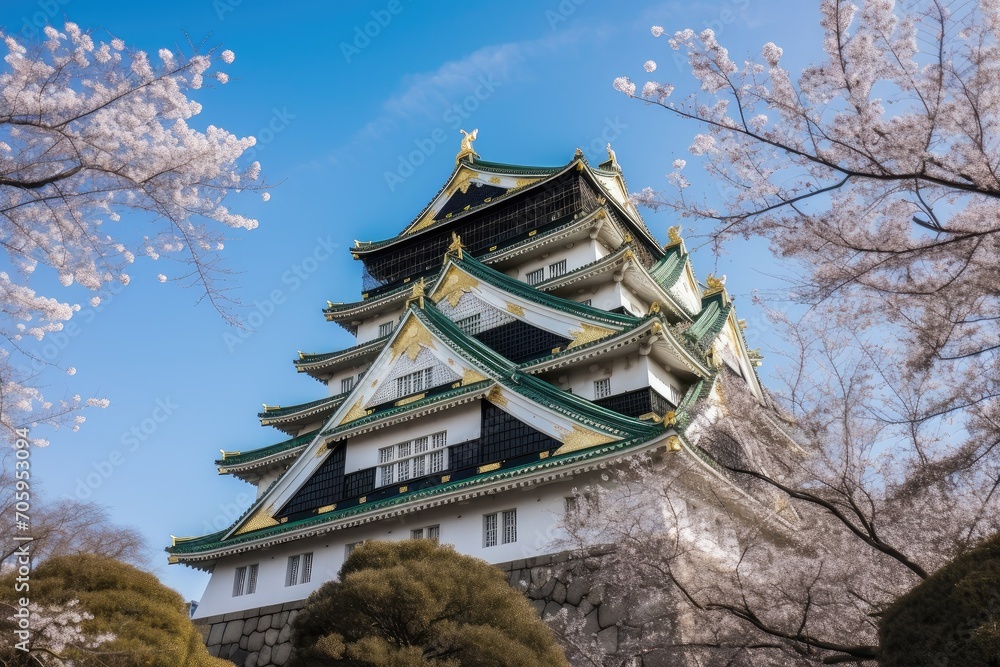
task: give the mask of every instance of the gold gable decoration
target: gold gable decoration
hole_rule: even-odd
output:
[[[581,323],[581,328],[569,331],[572,341],[567,347],[567,349],[590,343],[616,333],[616,331],[611,329],[585,323]]]
[[[461,383],[462,386],[470,385],[488,379],[488,378],[472,368],[466,368],[463,372]]]
[[[368,411],[363,407],[363,399],[359,399],[351,408],[341,421],[341,425],[368,415]]]
[[[417,321],[411,318],[397,336],[390,347],[392,360],[396,359],[400,354],[405,353],[411,361],[415,360],[423,347],[434,348],[433,338],[429,331]]]
[[[453,266],[449,270],[444,279],[436,290],[431,294],[431,300],[436,304],[446,298],[451,307],[456,307],[464,294],[479,286],[479,281],[463,271]]]
[[[571,431],[557,426],[555,427],[560,433],[559,441],[563,443],[554,453],[556,455],[564,454],[610,443],[615,441],[616,439],[608,435],[574,424]]]
[[[279,521],[273,518],[271,513],[273,508],[273,503],[260,509],[256,512],[236,531],[235,535],[241,535],[263,529],[279,525]]]

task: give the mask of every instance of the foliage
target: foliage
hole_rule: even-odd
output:
[[[883,616],[881,624],[881,666],[886,667],[920,667],[924,665],[976,667],[993,667],[1000,659],[1000,536],[996,536],[979,547],[957,558],[894,603]]]
[[[575,532],[599,529],[622,545],[618,578],[668,587],[699,622],[677,650],[708,664],[872,663],[880,652],[877,620],[894,601],[934,571],[999,531],[1000,427],[1000,290],[995,259],[1000,248],[1000,165],[997,157],[1000,99],[993,83],[1000,67],[1000,5],[992,0],[966,2],[866,0],[859,7],[846,0],[820,2],[823,58],[794,77],[778,44],[764,44],[760,59],[733,60],[711,31],[679,31],[667,39],[670,49],[686,51],[698,93],[674,102],[675,82],[651,81],[640,90],[625,76],[613,84],[621,92],[701,126],[688,151],[721,189],[708,204],[692,194],[684,159],[675,159],[665,193],[648,189],[634,195],[635,202],[673,211],[690,222],[719,249],[734,238],[764,236],[800,277],[788,297],[810,307],[800,319],[771,312],[785,341],[775,371],[784,386],[762,403],[725,380],[701,406],[687,434],[695,457],[680,456],[659,481],[634,472],[619,475],[620,487],[601,508],[631,501]],[[646,527],[632,520],[637,505],[662,522]],[[703,473],[706,457],[723,478]],[[793,433],[801,451],[782,434]]]
[[[217,252],[223,248],[221,235],[207,223],[221,223],[222,228],[254,229],[258,221],[232,213],[223,203],[230,192],[261,187],[258,163],[240,171],[235,162],[255,140],[237,137],[211,124],[201,131],[189,123],[201,112],[201,105],[187,95],[203,87],[207,76],[223,84],[229,79],[223,71],[210,72],[214,60],[233,63],[233,52],[186,55],[162,48],[154,58],[116,38],[99,43],[73,23],[66,23],[62,32],[48,25],[43,43],[25,44],[12,35],[3,36],[7,52],[0,73],[0,232],[9,269],[0,272],[0,292],[4,306],[0,315],[0,334],[6,342],[0,353],[0,427],[6,430],[37,423],[78,426],[84,418],[75,412],[83,406],[107,406],[107,400],[74,397],[55,402],[45,399],[37,385],[39,371],[51,364],[30,345],[60,330],[82,306],[37,292],[31,285],[38,266],[45,268],[35,280],[57,279],[66,288],[75,283],[92,292],[90,306],[99,306],[102,296],[131,280],[126,268],[139,256],[176,258],[185,268],[171,279],[198,285],[217,308],[224,308],[227,299],[215,283],[219,274]]]
[[[396,542],[368,542],[356,548],[342,567],[338,581],[329,582],[313,593],[295,621],[293,637],[297,665],[341,665],[355,667],[407,667],[433,665],[452,667],[503,666],[554,666],[567,664],[553,637],[521,595],[509,587],[502,573],[483,561],[456,553],[453,548],[428,540],[411,540]]]
[[[4,620],[2,647],[4,665],[57,665],[70,661],[77,666],[130,667],[137,665],[171,667],[223,667],[231,663],[209,656],[199,632],[190,621],[185,604],[176,592],[162,585],[155,576],[110,558],[80,554],[50,558],[31,572],[29,593],[34,612],[31,651],[27,655],[12,648],[14,637],[9,618]],[[9,615],[16,608],[18,594],[14,590],[15,572],[0,579],[0,602]]]

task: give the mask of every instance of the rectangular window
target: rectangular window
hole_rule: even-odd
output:
[[[570,496],[565,498],[565,511],[568,516],[573,516],[577,514],[578,510],[578,501],[576,496]]]
[[[427,527],[427,539],[438,541],[440,537],[440,527],[441,526],[437,525]]]
[[[346,393],[351,391],[354,387],[355,382],[355,378],[352,376],[341,380],[341,393]]]
[[[256,588],[258,569],[258,564],[251,564],[248,569],[248,577],[246,591],[247,594],[252,594],[256,592]]]
[[[455,323],[458,328],[468,335],[476,335],[480,330],[481,315],[476,313],[467,317],[456,320]]]
[[[364,543],[364,540],[353,543],[347,544],[345,548],[345,558],[350,556],[354,549],[358,547],[359,545]]]
[[[611,395],[610,379],[607,378],[594,381],[594,390],[595,400],[605,398]]]
[[[292,586],[297,585],[299,575],[300,555],[296,555],[288,558],[285,586]]]
[[[400,377],[396,379],[396,396],[400,397],[423,391],[430,388],[432,382],[433,368],[427,368]]]
[[[411,539],[431,539],[435,540],[439,539],[440,529],[439,525],[430,526],[411,530]]]
[[[567,265],[566,259],[561,261],[554,263],[549,266],[549,277],[552,278],[564,275],[566,273]]]
[[[516,509],[503,511],[503,542],[504,544],[516,542],[517,538],[516,515]]]
[[[311,576],[313,556],[311,552],[303,555],[301,583],[309,583],[311,580]]]
[[[443,471],[447,465],[446,454],[447,432],[440,432],[379,449],[378,464],[378,486],[385,486]]]
[[[411,530],[411,539],[424,539],[424,528],[417,529]]]
[[[497,524],[498,516],[496,513],[484,515],[484,547],[489,547],[496,546],[498,542],[498,522]]]
[[[245,590],[245,586],[247,575],[247,567],[243,566],[236,569],[233,590],[233,595],[234,597],[243,595]]]
[[[393,321],[385,322],[379,325],[379,337],[387,336],[392,333],[393,329]]]
[[[542,268],[526,273],[526,280],[527,284],[532,285],[536,285],[544,280],[544,270],[545,269]]]

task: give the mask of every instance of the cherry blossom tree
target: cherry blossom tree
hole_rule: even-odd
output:
[[[7,265],[0,270],[0,335],[5,341],[0,353],[0,427],[6,430],[35,423],[76,426],[84,419],[77,411],[84,406],[106,407],[108,401],[74,396],[57,401],[44,397],[39,386],[39,372],[52,363],[37,354],[38,341],[62,329],[81,305],[63,297],[37,291],[35,284],[54,275],[65,288],[75,284],[90,291],[89,304],[95,308],[112,289],[130,283],[129,267],[139,255],[151,260],[167,257],[179,260],[180,272],[157,277],[195,286],[227,318],[231,304],[218,282],[224,270],[218,264],[225,229],[255,229],[257,221],[232,212],[224,202],[230,193],[264,188],[258,162],[239,168],[237,161],[255,142],[253,137],[240,138],[212,124],[201,128],[191,123],[201,112],[201,104],[190,96],[209,82],[227,83],[227,73],[212,68],[216,63],[231,64],[236,56],[230,51],[200,53],[193,44],[189,56],[180,50],[162,49],[154,56],[127,46],[119,37],[100,42],[71,22],[60,30],[47,26],[41,43],[26,43],[11,35],[3,36],[6,52],[0,75],[0,232]]]
[[[685,51],[698,91],[683,100],[672,100],[677,82],[649,81],[640,89],[626,76],[614,81],[615,89],[698,126],[688,152],[721,189],[703,197],[693,196],[685,158],[675,159],[664,191],[648,189],[634,195],[637,203],[673,211],[719,250],[741,238],[763,237],[800,277],[789,297],[810,306],[801,320],[776,315],[783,341],[778,372],[784,386],[763,405],[723,383],[715,401],[702,404],[696,451],[766,511],[758,515],[738,508],[752,506],[688,481],[693,466],[682,456],[660,476],[619,475],[619,488],[601,507],[614,509],[616,493],[667,518],[656,530],[636,529],[624,506],[584,525],[621,544],[619,564],[608,576],[681,596],[679,604],[698,621],[675,651],[697,656],[696,664],[755,664],[870,663],[878,659],[878,617],[895,600],[946,563],[1000,530],[996,493],[1000,482],[1000,372],[1000,284],[997,267],[1000,232],[997,132],[1000,5],[993,1],[883,0],[820,2],[823,58],[796,75],[783,67],[784,52],[771,42],[739,64],[709,31],[680,30],[666,40],[669,49]],[[719,526],[696,531],[687,521],[692,505],[714,507]],[[803,452],[787,451],[785,432],[792,432]],[[642,68],[656,72],[652,59]]]

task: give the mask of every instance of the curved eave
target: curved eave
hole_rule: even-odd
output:
[[[333,304],[322,310],[327,320],[340,323],[369,316],[372,311],[378,311],[389,305],[394,305],[403,303],[409,295],[412,289],[412,285],[404,284],[390,291],[372,298],[364,297],[361,301],[348,303]]]
[[[267,411],[257,414],[262,426],[273,426],[291,435],[295,435],[295,431],[309,423],[324,418],[333,412],[344,400],[349,392],[299,405]]]
[[[537,289],[548,292],[553,292],[593,278],[612,271],[625,267],[621,280],[632,288],[642,290],[645,296],[651,303],[655,301],[679,319],[690,322],[692,317],[688,310],[669,293],[670,286],[664,286],[630,254],[630,244],[623,244],[618,249],[602,258],[560,276],[552,278],[535,285]]]
[[[358,364],[375,358],[384,347],[391,335],[387,335],[338,352],[319,354],[305,354],[293,362],[297,372],[306,373],[317,379],[321,379],[345,367],[352,367]]]
[[[440,506],[466,501],[476,497],[550,482],[606,467],[626,457],[655,450],[670,436],[677,433],[672,430],[662,430],[655,437],[630,441],[623,440],[588,449],[540,460],[536,463],[518,468],[497,471],[405,494],[377,503],[352,507],[248,533],[226,540],[221,539],[230,529],[195,538],[180,540],[166,550],[172,563],[182,562],[198,568],[198,563],[247,551],[271,546]]]
[[[219,475],[230,474],[245,481],[252,482],[274,466],[290,459],[294,459],[307,447],[307,443],[241,464],[219,465],[218,469]]]

